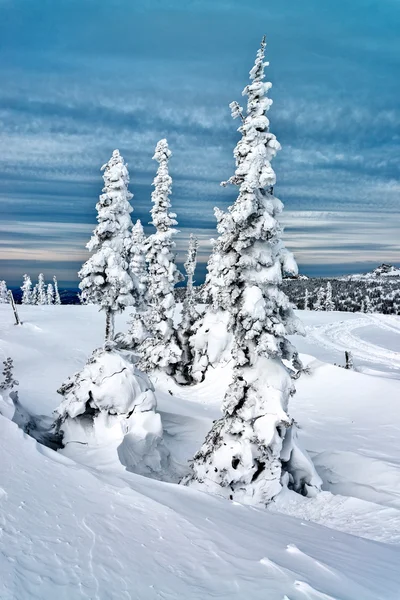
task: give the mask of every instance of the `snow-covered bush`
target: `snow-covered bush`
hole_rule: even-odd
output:
[[[156,400],[153,387],[145,374],[138,370],[132,361],[131,354],[119,351],[106,344],[106,348],[95,350],[83,369],[67,380],[58,391],[64,398],[57,410],[56,433],[61,435],[63,445],[78,443],[94,448],[109,446],[116,449],[120,460],[127,468],[143,474],[149,474],[162,470],[168,457],[168,453],[163,445],[161,417],[156,411]]]
[[[0,280],[0,304],[8,304],[9,302],[9,298],[7,286],[6,281],[2,280],[1,282]]]
[[[21,303],[24,304],[32,304],[32,283],[30,278],[26,273],[23,277],[23,283],[21,287],[22,294]]]
[[[215,422],[204,443],[192,462],[191,472],[182,483],[249,504],[267,505],[285,485],[307,496],[320,488],[320,481],[310,460],[297,444],[295,426],[287,411],[289,399],[295,391],[290,371],[282,360],[294,361],[296,368],[300,367],[297,353],[286,336],[304,331],[295,315],[288,298],[280,289],[284,273],[297,274],[297,266],[291,254],[286,251],[281,240],[282,229],[277,218],[284,205],[272,194],[276,176],[270,162],[281,147],[269,129],[269,121],[266,114],[272,102],[266,95],[272,84],[264,82],[264,53],[266,44],[264,38],[250,74],[251,82],[242,93],[248,97],[246,116],[237,102],[231,104],[233,118],[240,116],[242,123],[239,129],[242,136],[235,149],[236,172],[229,182],[239,187],[239,196],[227,212],[216,211],[219,236],[215,243],[208,267],[206,292],[211,302],[203,322],[225,315],[229,334],[233,336],[232,356],[233,378],[223,402],[223,417]],[[197,366],[203,360],[210,365],[210,338],[214,331],[202,329],[206,342],[196,348]],[[200,327],[193,342],[198,344]]]
[[[175,284],[184,278],[176,268],[174,251],[175,247],[174,237],[178,231],[174,227],[177,223],[174,213],[168,212],[171,207],[170,199],[172,180],[169,174],[168,163],[171,154],[166,139],[158,141],[153,159],[159,163],[157,174],[153,182],[154,190],[152,194],[153,207],[151,211],[152,223],[156,229],[155,233],[149,236],[146,241],[146,260],[148,264],[148,289],[147,293],[148,309],[146,316],[146,325],[149,335],[141,346],[141,368],[147,371],[159,368],[171,375],[175,374],[182,353],[173,320],[176,305],[174,293]]]
[[[19,400],[17,391],[13,392],[13,389],[20,384],[14,377],[14,367],[12,358],[10,357],[3,361],[3,369],[2,374],[4,379],[0,384],[0,414],[12,420],[15,412],[15,407],[14,402]]]
[[[97,303],[106,314],[106,340],[112,340],[114,335],[114,315],[134,303],[134,285],[129,269],[128,247],[132,224],[130,215],[132,208],[129,202],[132,196],[128,189],[129,177],[127,167],[118,150],[114,150],[112,157],[102,168],[104,183],[103,191],[96,206],[98,224],[91,239],[87,245],[88,250],[95,252],[83,266],[78,274],[81,280],[80,285],[82,303]]]
[[[0,391],[11,390],[20,383],[14,379],[13,371],[14,367],[13,364],[13,360],[9,356],[3,363],[3,369],[2,373],[5,380],[0,384]]]

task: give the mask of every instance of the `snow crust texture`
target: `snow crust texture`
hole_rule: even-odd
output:
[[[206,598],[267,600],[327,600],[398,600],[400,585],[399,563],[400,553],[400,463],[399,398],[400,364],[391,365],[395,350],[385,346],[400,334],[400,317],[309,311],[300,313],[308,335],[294,340],[309,371],[297,380],[297,393],[291,400],[291,412],[300,426],[298,443],[310,453],[323,480],[324,492],[308,498],[285,488],[265,510],[199,492],[195,489],[158,480],[127,469],[122,460],[133,463],[154,428],[145,421],[152,411],[136,412],[136,453],[115,438],[99,447],[70,443],[59,453],[38,444],[7,417],[2,390],[0,394],[0,592],[1,600],[140,599],[202,600]],[[83,372],[90,349],[102,343],[102,315],[95,306],[20,306],[22,327],[14,327],[9,306],[0,306],[0,351],[4,358],[12,355],[22,408],[35,415],[50,416],[59,403],[57,385],[73,371]],[[183,470],[220,414],[220,407],[233,372],[230,363],[211,369],[203,382],[193,386],[180,386],[164,373],[153,375],[158,410],[162,420],[164,443],[172,462]],[[348,371],[333,365],[344,361],[343,338],[332,333],[333,329],[351,332],[355,371]],[[148,460],[147,476],[155,465],[155,455],[145,449]],[[368,358],[367,345],[380,349],[380,356]],[[117,315],[117,328],[124,332],[125,316]]]

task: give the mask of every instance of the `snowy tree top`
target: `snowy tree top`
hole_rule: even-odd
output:
[[[133,210],[130,201],[133,196],[128,190],[129,176],[126,163],[118,150],[114,150],[112,156],[108,162],[101,167],[103,173],[104,187],[97,203],[96,208],[98,213],[97,218],[99,224],[96,229],[92,238],[87,246],[90,251],[99,248],[102,242],[113,237],[120,232],[127,236],[126,232],[131,226],[130,214]]]
[[[231,103],[232,117],[241,117],[242,123],[238,130],[242,134],[234,151],[236,162],[235,174],[226,182],[238,186],[239,193],[235,203],[224,212],[216,208],[217,228],[219,235],[209,262],[206,283],[206,293],[211,299],[214,310],[227,310],[230,314],[230,325],[235,331],[235,339],[244,347],[255,349],[257,354],[287,358],[294,351],[285,335],[303,330],[294,314],[287,297],[280,288],[284,274],[297,274],[297,266],[292,254],[286,250],[282,240],[282,229],[278,219],[283,207],[281,201],[273,195],[273,188],[276,180],[271,161],[281,146],[269,129],[269,121],[266,115],[272,102],[266,95],[272,84],[263,82],[265,76],[264,69],[267,64],[264,60],[266,44],[264,37],[250,73],[251,83],[244,88],[243,93],[248,98],[246,114],[237,103]],[[243,356],[249,356],[249,351],[244,351]]]
[[[151,199],[154,205],[151,211],[152,219],[151,224],[160,232],[166,232],[172,227],[177,225],[176,217],[176,213],[169,213],[168,210],[171,206],[169,197],[172,191],[172,180],[169,174],[168,162],[172,153],[169,149],[168,144],[166,139],[162,139],[157,144],[153,158],[159,163],[157,174],[153,182],[154,190],[151,195]]]
[[[272,100],[266,96],[272,86],[270,82],[263,83],[265,76],[264,69],[269,63],[264,61],[266,44],[265,36],[264,36],[253,67],[250,71],[250,78],[253,82],[244,88],[242,94],[248,98],[246,116],[243,114],[243,110],[237,102],[232,102],[230,106],[233,118],[241,117],[242,123],[238,130],[242,134],[242,138],[238,143],[234,152],[237,168],[234,176],[222,184],[246,185],[248,191],[261,188],[271,188],[275,185],[276,177],[270,163],[281,147],[275,136],[269,130],[269,121],[266,114],[272,104]]]
[[[131,236],[132,241],[139,243],[142,243],[145,238],[145,236],[143,226],[139,218],[132,227],[132,231]]]

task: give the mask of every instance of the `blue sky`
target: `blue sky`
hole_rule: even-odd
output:
[[[383,261],[400,264],[400,77],[400,0],[246,0],[184,0],[0,0],[1,87],[0,92],[0,203],[0,279],[17,284],[24,272],[56,274],[65,286],[76,284],[76,271],[88,255],[84,247],[95,225],[95,205],[102,186],[100,167],[118,147],[130,166],[133,216],[148,224],[152,181],[156,165],[151,159],[157,139],[167,136],[173,155],[169,164],[174,183],[172,200],[179,222],[178,252],[181,258],[191,230],[201,237],[199,280],[204,273],[210,237],[215,236],[213,206],[226,207],[234,200],[235,189],[223,189],[218,184],[234,172],[232,151],[237,140],[237,122],[231,119],[228,103],[240,99],[262,35],[267,34],[268,79],[272,81],[271,129],[284,147],[273,164],[277,174],[276,195],[284,201],[285,243],[296,255],[302,273],[324,275],[363,271]]]

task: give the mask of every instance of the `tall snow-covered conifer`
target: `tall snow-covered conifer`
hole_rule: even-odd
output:
[[[323,287],[322,286],[318,289],[317,294],[316,301],[313,306],[313,310],[318,311],[324,311],[325,309],[325,291]]]
[[[58,282],[56,276],[53,276],[54,292],[54,303],[57,305],[61,305],[61,300],[58,287]]]
[[[171,155],[166,139],[162,139],[157,144],[153,158],[159,163],[157,174],[153,182],[154,190],[152,194],[153,207],[151,211],[152,219],[156,232],[148,237],[146,243],[146,258],[148,265],[148,296],[149,308],[145,323],[150,334],[143,343],[141,349],[142,357],[141,364],[143,369],[147,371],[158,368],[165,370],[169,374],[174,374],[177,364],[181,358],[181,353],[173,320],[175,305],[174,287],[176,283],[183,279],[175,264],[175,243],[173,238],[177,232],[173,226],[177,225],[176,214],[169,212],[171,205],[169,197],[171,193],[172,180],[169,174],[168,162]]]
[[[32,283],[30,278],[26,273],[23,277],[23,283],[21,287],[22,295],[21,303],[24,304],[32,304]]]
[[[31,303],[33,305],[37,305],[38,303],[38,286],[37,284],[32,288]]]
[[[37,292],[37,304],[42,305],[48,304],[47,303],[47,295],[45,281],[43,273],[40,273],[38,277]]]
[[[9,302],[9,297],[8,292],[7,285],[5,280],[1,280],[3,281],[0,281],[0,304],[8,304]]]
[[[125,307],[134,303],[134,285],[129,270],[128,255],[127,251],[132,224],[130,215],[132,208],[129,202],[133,195],[128,191],[129,176],[127,167],[118,150],[114,150],[112,157],[102,168],[104,183],[103,191],[96,206],[98,224],[91,239],[87,244],[87,248],[94,253],[83,266],[79,273],[81,296],[83,303],[92,303],[97,304],[106,312],[106,340],[112,340],[114,336],[114,317],[116,312],[121,312]]]
[[[188,383],[191,382],[191,369],[193,357],[190,343],[190,339],[193,325],[198,315],[195,306],[195,301],[193,280],[197,262],[198,239],[192,234],[190,235],[187,258],[184,264],[187,280],[186,287],[186,291],[183,302],[182,311],[182,317],[178,332],[182,354],[179,370],[184,381]]]
[[[145,244],[146,238],[141,221],[138,219],[132,228],[129,249],[129,267],[132,277],[135,281],[136,287],[139,293],[138,299],[142,302],[146,293],[148,277],[147,273],[146,254]]]
[[[304,310],[306,311],[310,310],[309,305],[309,293],[308,288],[305,289],[304,302]]]
[[[146,337],[147,333],[145,322],[145,315],[147,308],[147,290],[148,278],[146,258],[146,249],[145,244],[146,238],[141,221],[137,220],[132,229],[129,247],[129,267],[132,278],[134,280],[136,292],[135,299],[135,304],[128,323],[129,327],[128,331],[126,335],[121,336],[122,345],[132,350],[136,350]]]
[[[370,297],[367,295],[365,298],[365,312],[368,313],[373,313],[374,311],[373,305]]]
[[[242,91],[248,98],[246,115],[237,103],[231,104],[233,118],[240,117],[242,121],[239,130],[242,136],[235,149],[236,172],[229,182],[239,187],[239,196],[227,212],[216,211],[219,235],[209,262],[206,289],[211,302],[211,311],[227,313],[228,329],[233,333],[233,378],[223,402],[223,417],[215,422],[202,447],[193,459],[191,472],[182,483],[249,504],[266,505],[286,485],[304,494],[313,493],[321,484],[309,458],[297,446],[294,424],[287,412],[289,399],[294,392],[291,373],[282,361],[296,359],[298,355],[286,336],[303,330],[281,288],[283,272],[295,274],[298,269],[294,259],[285,249],[281,240],[282,231],[277,219],[283,205],[273,194],[275,175],[270,162],[280,148],[275,136],[269,131],[269,121],[266,114],[272,102],[266,95],[272,84],[264,82],[264,53],[266,44],[264,38],[250,74],[251,83]]]
[[[324,307],[326,311],[334,311],[335,309],[335,304],[332,297],[332,285],[328,280],[326,287],[326,291],[325,298]]]
[[[193,279],[196,267],[197,261],[198,241],[197,237],[192,234],[190,236],[187,257],[186,261],[184,264],[184,266],[187,278],[186,290],[184,302],[184,306],[192,307],[194,303]]]
[[[54,288],[52,284],[50,282],[47,286],[47,293],[46,291],[47,297],[47,304],[49,305],[53,305],[55,297],[54,296]]]

